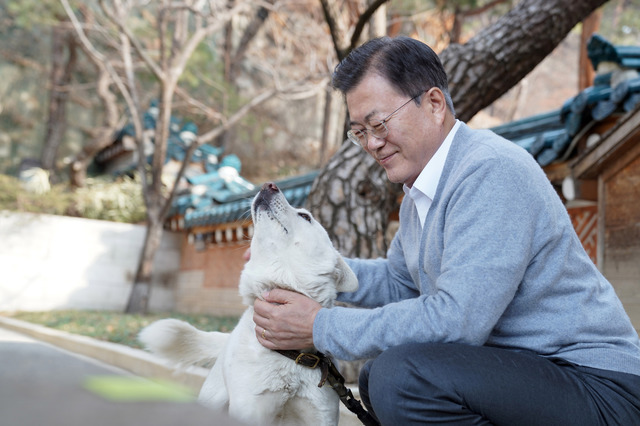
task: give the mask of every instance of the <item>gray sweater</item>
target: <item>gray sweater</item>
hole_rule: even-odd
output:
[[[314,322],[314,345],[319,350],[345,360],[375,357],[389,347],[410,342],[454,342],[532,351],[547,357],[558,357],[580,365],[640,375],[640,340],[612,286],[600,273],[583,249],[564,206],[539,165],[525,150],[489,131],[473,130],[462,124],[452,143],[434,199],[422,228],[413,201],[405,196],[400,209],[400,226],[385,259],[351,259],[347,261],[359,278],[360,287],[357,292],[340,294],[338,299],[368,309],[334,308],[320,310]]]

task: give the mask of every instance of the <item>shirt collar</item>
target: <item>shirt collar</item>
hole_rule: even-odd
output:
[[[405,193],[413,198],[418,195],[417,191],[425,195],[431,200],[434,198],[437,188],[446,160],[451,144],[460,125],[460,121],[456,120],[455,124],[443,142],[434,155],[429,161],[414,183],[411,189],[405,185],[403,187]]]

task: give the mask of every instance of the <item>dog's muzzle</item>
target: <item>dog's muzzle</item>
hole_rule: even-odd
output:
[[[273,198],[276,194],[280,193],[280,191],[276,184],[272,182],[268,182],[264,184],[254,200],[254,208],[256,211],[259,207],[263,207],[269,206]]]

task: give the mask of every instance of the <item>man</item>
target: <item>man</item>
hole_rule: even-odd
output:
[[[431,48],[411,38],[376,38],[353,51],[335,70],[332,84],[345,95],[351,123],[350,139],[361,146],[385,169],[390,181],[404,183],[405,196],[400,209],[400,227],[385,259],[348,261],[361,283],[357,293],[340,295],[339,299],[368,309],[337,308],[323,309],[302,295],[274,289],[255,305],[256,334],[263,345],[274,350],[314,347],[341,360],[371,358],[360,374],[360,391],[365,404],[383,425],[436,424],[568,425],[611,424],[640,424],[640,341],[614,290],[586,255],[563,205],[540,167],[526,151],[488,131],[473,130],[456,119],[443,66]]]

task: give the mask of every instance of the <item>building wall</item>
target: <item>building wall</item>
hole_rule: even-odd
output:
[[[597,229],[598,209],[596,204],[577,207],[570,207],[567,209],[571,219],[574,228],[585,250],[593,262],[597,265]]]
[[[601,270],[614,286],[636,328],[640,329],[640,155],[622,167],[602,176],[603,198],[600,205],[604,207],[604,222],[603,263]]]
[[[146,230],[145,226],[69,217],[2,211],[0,215],[0,305],[0,311],[72,309],[90,309],[123,311],[126,306],[142,248]],[[165,231],[154,265],[150,311],[167,311],[175,309],[174,294],[179,268],[181,235]]]
[[[242,256],[249,245],[249,241],[243,241],[217,245],[211,245],[203,251],[197,251],[194,244],[189,243],[185,235],[182,240],[181,266],[176,293],[176,309],[181,312],[205,313],[217,315],[239,315],[247,308],[242,303],[238,291],[238,285],[240,274],[245,262]]]

